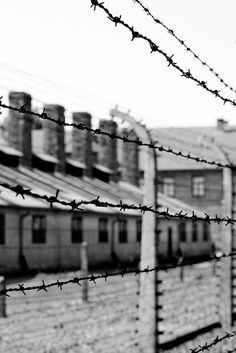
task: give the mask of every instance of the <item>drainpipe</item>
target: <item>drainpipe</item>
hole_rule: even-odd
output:
[[[29,270],[28,269],[28,265],[25,257],[24,254],[23,250],[24,246],[23,231],[23,226],[24,220],[29,214],[30,216],[30,212],[29,210],[25,213],[20,215],[19,220],[19,255],[18,260],[19,262],[20,270],[25,271]]]

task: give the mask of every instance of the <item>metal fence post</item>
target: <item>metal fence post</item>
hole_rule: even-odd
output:
[[[0,298],[0,317],[6,317],[6,298],[3,294]],[[0,290],[4,289],[5,285],[5,278],[1,276],[0,279]]]
[[[86,276],[88,273],[88,246],[87,242],[83,242],[81,245],[81,266],[82,276]],[[88,282],[89,281],[85,280],[80,282],[82,282],[82,299],[84,302],[88,302]]]

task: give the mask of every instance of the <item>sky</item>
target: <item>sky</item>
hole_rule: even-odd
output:
[[[1,33],[0,80],[0,93],[6,102],[8,90],[23,90],[33,95],[35,105],[41,106],[43,102],[61,104],[65,106],[68,112],[85,110],[91,113],[95,119],[108,118],[110,109],[117,105],[124,112],[130,110],[130,114],[152,127],[215,125],[217,118],[223,118],[236,125],[236,107],[226,105],[194,83],[184,78],[173,68],[168,66],[164,58],[157,53],[150,54],[150,49],[146,43],[139,39],[132,41],[130,32],[120,26],[115,26],[99,8],[95,12],[90,6],[90,0],[0,0],[1,12],[0,29]],[[166,24],[223,77],[226,82],[236,88],[236,29],[235,22],[236,4],[235,0],[200,0],[196,1],[182,0],[143,0],[143,4],[148,6],[151,12]],[[122,15],[122,19],[126,21],[141,33],[146,35],[170,55],[174,54],[175,61],[185,70],[191,69],[192,73],[201,80],[207,81],[209,87],[220,90],[223,95],[234,99],[234,95],[228,90],[171,37],[162,27],[148,18],[141,8],[131,0],[104,0],[104,4],[116,15]]]

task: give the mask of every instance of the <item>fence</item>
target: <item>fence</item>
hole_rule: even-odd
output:
[[[79,212],[83,205],[116,209],[122,212],[129,210],[139,210],[143,218],[141,250],[141,260],[139,268],[122,268],[116,271],[88,274],[88,264],[86,258],[86,245],[82,243],[82,273],[74,278],[53,280],[47,284],[43,278],[41,284],[10,286],[6,287],[2,278],[0,292],[1,304],[0,309],[2,317],[6,316],[5,299],[16,292],[26,296],[30,292],[47,292],[52,288],[61,290],[70,285],[83,286],[82,295],[84,302],[89,302],[88,291],[88,283],[97,284],[101,279],[107,283],[113,278],[118,278],[122,281],[131,276],[136,276],[137,283],[136,297],[140,302],[136,304],[135,329],[136,338],[132,344],[132,349],[142,352],[166,351],[175,348],[175,352],[191,349],[193,353],[201,352],[215,346],[221,350],[231,349],[227,341],[236,335],[235,331],[219,334],[221,328],[227,331],[232,324],[233,309],[234,265],[233,259],[235,255],[232,237],[235,225],[232,174],[236,167],[228,160],[210,160],[202,156],[196,156],[161,145],[149,139],[138,138],[133,140],[126,135],[122,136],[99,129],[94,129],[83,123],[75,124],[69,124],[48,115],[45,111],[38,113],[26,109],[25,105],[15,106],[9,105],[2,102],[3,96],[0,101],[0,107],[27,116],[32,116],[57,124],[61,127],[68,126],[112,139],[118,139],[126,143],[131,143],[148,148],[147,161],[144,204],[135,205],[129,204],[122,200],[116,203],[100,199],[99,194],[96,198],[65,201],[61,196],[58,189],[55,194],[41,194],[23,185],[17,184],[12,185],[4,180],[0,181],[0,186],[13,192],[16,196],[23,197],[28,196],[46,202],[52,209],[54,205],[59,205],[71,212]],[[178,157],[222,168],[224,179],[224,216],[205,214],[200,216],[193,210],[191,214],[180,210],[172,214],[168,208],[164,211],[159,211],[159,205],[156,199],[157,191],[156,167],[152,169],[153,157],[150,152],[154,152],[154,161],[156,150],[168,153]],[[161,229],[156,221],[162,216],[166,221],[174,219],[194,222],[213,223],[225,225],[224,237],[221,241],[221,252],[211,253],[203,260],[198,260],[191,258],[184,260],[180,253],[177,260],[172,263],[159,264],[158,250]],[[222,95],[219,90],[208,87],[207,82],[200,80],[191,74],[190,70],[185,71],[166,53],[148,37],[143,35],[137,31],[119,16],[114,16],[106,6],[96,0],[91,0],[91,6],[95,11],[98,7],[105,12],[108,17],[114,24],[124,26],[131,34],[133,39],[141,39],[148,43],[152,52],[158,53],[165,58],[169,66],[174,67],[182,76],[191,80],[205,90],[214,95],[224,103],[230,103],[235,107],[236,101]],[[161,21],[155,17],[151,13],[140,1],[136,0],[145,12],[157,23],[161,25],[185,47],[202,65],[207,67],[227,87],[234,91],[222,78],[171,30]],[[209,332],[214,332],[215,336],[203,344],[202,340],[209,336]],[[136,128],[147,133],[147,129],[139,123]],[[190,339],[196,346],[189,346]]]

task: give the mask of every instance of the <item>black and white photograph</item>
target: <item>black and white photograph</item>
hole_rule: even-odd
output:
[[[235,0],[178,0],[0,0],[0,243],[0,353],[236,353],[236,29],[235,22],[236,4]]]

